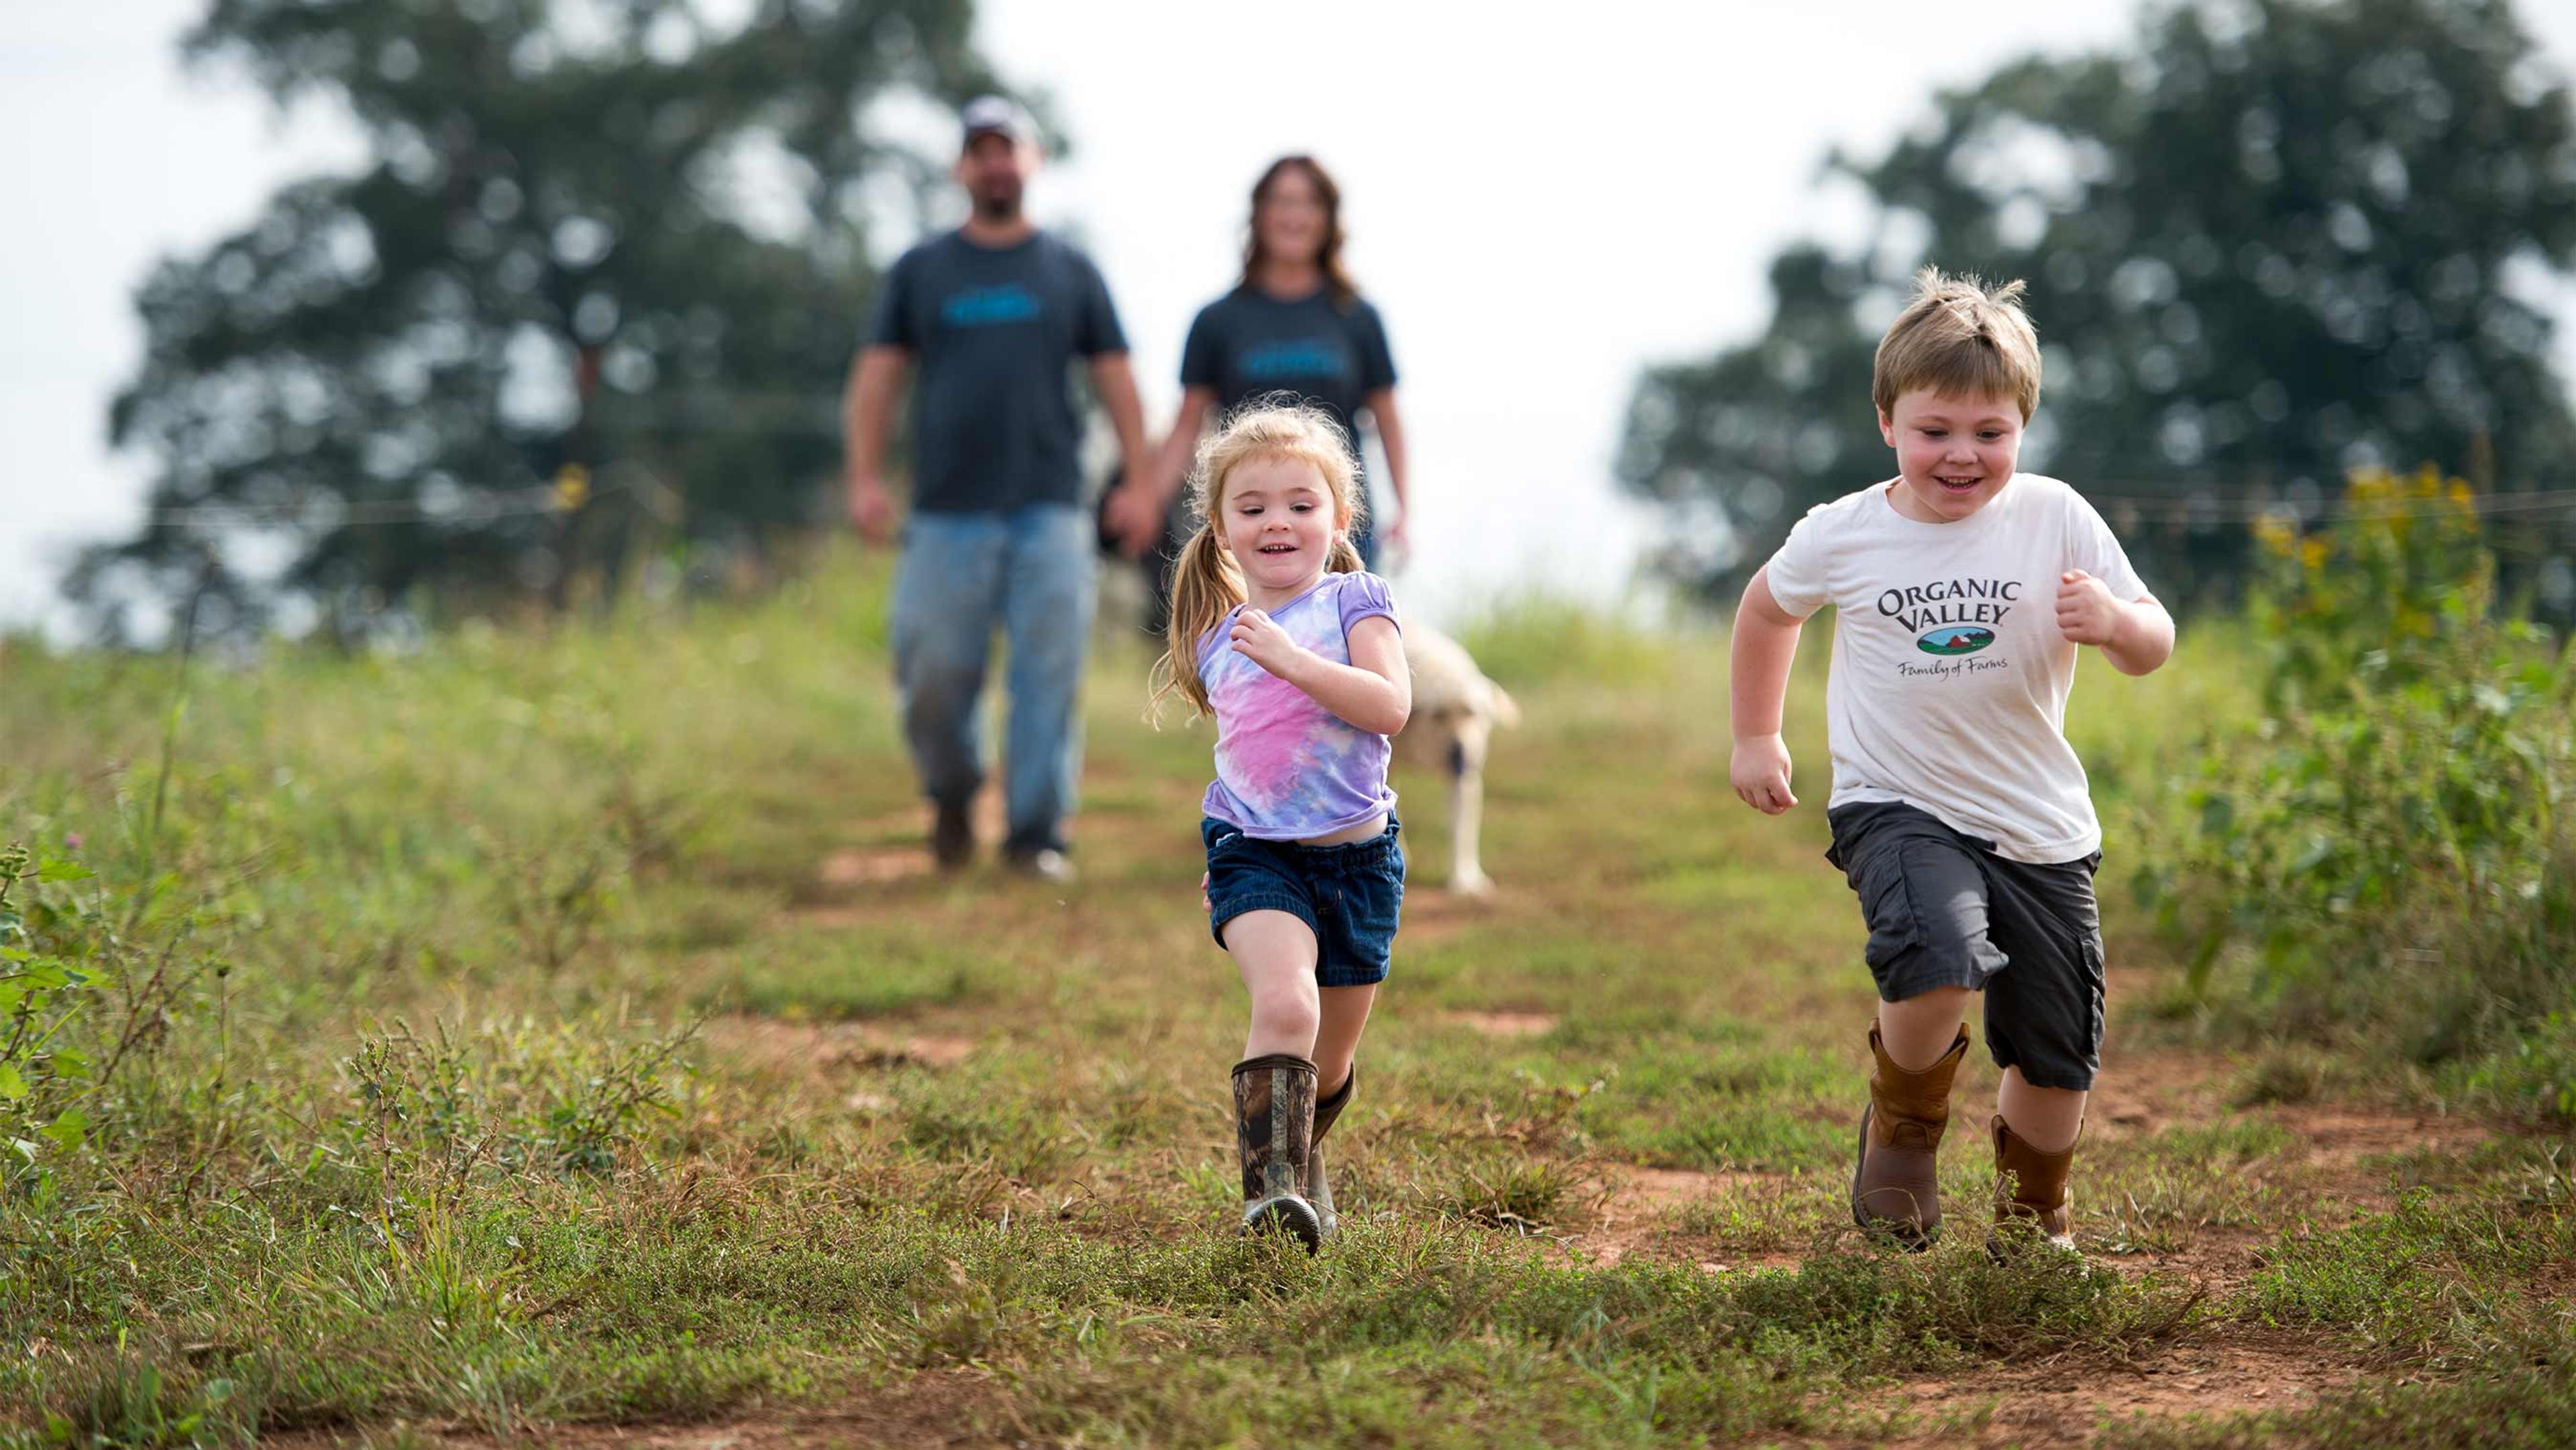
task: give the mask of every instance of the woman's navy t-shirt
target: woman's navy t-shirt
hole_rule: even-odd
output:
[[[1183,386],[1212,388],[1221,411],[1229,411],[1252,399],[1283,390],[1326,409],[1360,451],[1355,417],[1369,394],[1396,384],[1396,371],[1377,310],[1363,299],[1338,303],[1328,288],[1284,302],[1246,284],[1201,309],[1188,333],[1181,368]]]

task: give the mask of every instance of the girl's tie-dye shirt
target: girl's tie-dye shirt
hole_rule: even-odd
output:
[[[1397,797],[1387,784],[1390,738],[1349,725],[1300,689],[1235,651],[1230,636],[1240,605],[1200,643],[1199,671],[1217,718],[1216,777],[1204,796],[1203,811],[1257,839],[1294,840],[1332,834],[1392,808]],[[1372,616],[1397,619],[1386,581],[1370,572],[1328,573],[1316,587],[1270,613],[1295,642],[1334,663],[1350,664],[1347,631],[1360,620]]]

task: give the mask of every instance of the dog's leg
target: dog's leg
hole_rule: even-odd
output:
[[[1483,768],[1489,727],[1481,718],[1459,720],[1450,748],[1453,861],[1450,889],[1455,894],[1478,896],[1490,894],[1494,885],[1481,869],[1480,842]]]

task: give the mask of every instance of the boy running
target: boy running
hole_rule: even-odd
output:
[[[2119,671],[2143,676],[2170,657],[2175,629],[2097,512],[2062,481],[2016,472],[2017,453],[2040,394],[2041,357],[2018,282],[1994,289],[1929,268],[1877,350],[1872,388],[1882,435],[1896,452],[1901,475],[1812,510],[1746,588],[1732,638],[1733,788],[1750,806],[1775,815],[1795,804],[1781,728],[1783,698],[1803,620],[1827,604],[1837,609],[1826,706],[1833,771],[1830,859],[1858,895],[1869,932],[1865,955],[1882,1001],[1868,1034],[1875,1065],[1861,1122],[1851,1204],[1856,1222],[1920,1250],[1940,1224],[1936,1164],[1954,1075],[1967,1050],[1966,1007],[1981,992],[1988,1049],[2003,1074],[1991,1130],[1997,1153],[1996,1233],[2021,1227],[2072,1250],[2066,1187],[2105,1022],[2103,947],[2092,884],[2102,842],[2084,771],[2062,728],[2079,646],[2092,645]]]

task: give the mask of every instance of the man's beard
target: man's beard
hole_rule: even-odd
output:
[[[1015,188],[1005,192],[977,194],[972,199],[972,208],[978,220],[988,223],[1006,223],[1018,220],[1021,212],[1022,192]]]

